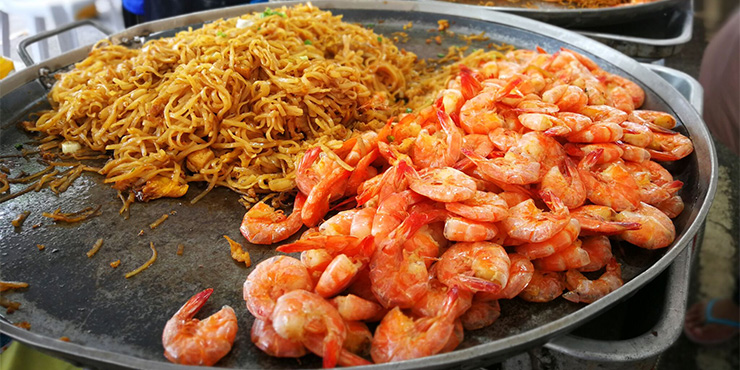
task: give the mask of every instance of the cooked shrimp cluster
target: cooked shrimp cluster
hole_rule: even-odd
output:
[[[665,248],[673,242],[676,232],[671,219],[682,211],[681,183],[657,162],[678,160],[693,152],[691,140],[672,130],[677,122],[670,114],[639,109],[646,95],[637,84],[607,72],[586,57],[565,48],[552,55],[539,50],[518,50],[475,66],[462,66],[430,106],[389,121],[381,131],[356,137],[338,151],[309,150],[297,166],[298,197],[289,217],[262,204],[246,212],[240,231],[252,243],[270,244],[280,241],[309,226],[297,241],[279,246],[277,251],[300,254],[300,260],[283,254],[260,262],[245,280],[243,292],[247,308],[256,319],[251,332],[252,341],[267,354],[280,357],[300,357],[310,352],[322,357],[324,367],[347,366],[407,360],[453,350],[463,339],[465,330],[476,330],[494,324],[501,313],[499,300],[520,299],[531,302],[547,302],[562,297],[571,302],[592,303],[622,286],[621,267],[612,253],[611,240],[619,239],[645,249]],[[594,272],[598,278],[588,279],[583,273]],[[330,210],[342,210],[326,218]]]

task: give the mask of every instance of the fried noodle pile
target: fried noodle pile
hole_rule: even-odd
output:
[[[386,39],[360,26],[342,22],[341,18],[306,4],[218,21],[165,38],[148,41],[140,48],[131,49],[102,40],[72,71],[60,75],[50,94],[53,109],[43,113],[36,122],[26,123],[27,129],[61,137],[99,151],[112,151],[113,157],[100,171],[117,190],[134,190],[139,200],[183,196],[192,181],[208,182],[208,188],[196,200],[218,184],[243,194],[252,189],[258,191],[288,191],[294,188],[296,158],[308,147],[320,145],[328,151],[338,147],[356,132],[378,128],[404,105],[404,92],[418,75],[416,55],[400,50]]]

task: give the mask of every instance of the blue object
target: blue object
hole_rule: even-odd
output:
[[[4,347],[11,342],[11,338],[1,333],[0,334],[0,348]]]
[[[740,328],[740,322],[729,320],[727,319],[715,318],[712,314],[713,307],[717,301],[717,299],[712,299],[707,303],[705,311],[705,323],[716,324],[724,325],[736,328]]]
[[[131,13],[141,16],[144,15],[144,4],[145,0],[122,0],[122,5],[125,9]]]

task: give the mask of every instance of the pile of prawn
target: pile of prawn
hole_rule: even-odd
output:
[[[254,344],[272,357],[300,357],[310,352],[322,357],[324,367],[349,366],[407,360],[454,350],[463,339],[465,330],[476,330],[493,324],[501,314],[499,300],[519,298],[531,302],[547,302],[562,297],[571,302],[592,303],[623,285],[620,266],[612,254],[611,239],[619,239],[648,250],[668,247],[677,235],[672,221],[684,208],[679,192],[683,185],[656,161],[677,161],[693,151],[691,140],[673,130],[677,120],[667,113],[639,109],[646,96],[636,83],[605,71],[587,57],[566,48],[551,55],[540,49],[513,51],[473,66],[460,65],[456,77],[447,82],[432,105],[389,121],[379,132],[365,132],[330,154],[316,148],[308,150],[297,165],[296,183],[300,190],[290,216],[259,202],[245,214],[240,231],[252,244],[275,244],[308,227],[298,240],[276,248],[285,253],[300,252],[300,260],[283,254],[260,262],[249,275],[242,289],[248,311],[256,318],[250,334]],[[323,221],[332,206],[348,208]],[[601,272],[601,276],[591,281],[582,272]]]

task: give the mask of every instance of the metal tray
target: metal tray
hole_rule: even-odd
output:
[[[523,1],[494,0],[492,6],[476,5],[486,0],[454,0],[460,4],[466,4],[473,7],[505,12],[522,16],[567,28],[619,24],[641,20],[674,7],[678,4],[688,0],[658,0],[647,3],[598,8],[579,8],[566,6],[558,3],[543,1]],[[449,2],[444,0],[421,0],[425,1],[438,1]]]
[[[574,31],[603,43],[621,52],[634,58],[651,59],[662,59],[679,53],[685,44],[691,40],[692,36],[694,12],[693,7],[693,0],[687,0],[679,2],[676,6],[665,9],[639,21],[632,21],[617,25],[587,27],[574,27]]]
[[[251,345],[247,335],[252,319],[241,304],[241,285],[249,270],[231,260],[223,235],[239,238],[237,228],[244,210],[235,204],[238,197],[226,189],[217,189],[194,206],[187,203],[199,191],[198,186],[183,199],[163,199],[133,206],[131,220],[125,221],[116,214],[120,204],[113,191],[97,176],[85,176],[61,197],[42,191],[0,205],[0,219],[7,221],[23,210],[32,210],[27,226],[40,221],[40,213],[60,206],[67,212],[95,203],[103,204],[103,215],[73,227],[47,224],[37,229],[14,230],[8,222],[0,222],[0,279],[29,281],[31,288],[7,296],[23,303],[22,309],[0,321],[0,331],[17,339],[70,360],[101,367],[169,369],[178,367],[163,360],[159,334],[166,320],[192,293],[211,286],[216,291],[203,311],[210,312],[226,303],[237,307],[241,332],[232,351],[219,365],[229,367],[291,368],[321,366],[314,356],[300,361],[270,358]],[[561,300],[539,305],[525,304],[517,300],[502,303],[502,318],[490,328],[467,333],[461,348],[451,353],[393,364],[374,365],[370,368],[441,368],[455,365],[466,368],[502,359],[570,331],[634,293],[668,267],[693,238],[705,217],[716,187],[716,157],[711,139],[698,113],[669,84],[637,62],[597,42],[565,30],[509,14],[486,11],[471,11],[470,7],[447,4],[387,1],[380,10],[377,2],[314,1],[314,5],[343,14],[347,22],[376,22],[376,31],[388,35],[413,20],[410,42],[401,46],[428,58],[446,50],[446,45],[427,45],[424,40],[439,18],[449,19],[455,33],[486,33],[492,40],[530,49],[539,46],[552,53],[563,46],[584,52],[607,70],[637,80],[647,93],[645,109],[661,109],[673,113],[681,123],[679,130],[693,138],[696,152],[671,167],[685,184],[686,210],[676,221],[678,236],[672,247],[659,251],[645,251],[625,246],[630,252],[620,256],[628,282],[622,288],[587,307]],[[46,89],[36,77],[41,70],[55,71],[86,57],[88,49],[81,48],[16,73],[0,83],[0,155],[14,152],[13,145],[27,141],[29,136],[14,127],[14,123],[44,106]],[[115,43],[210,20],[264,9],[264,4],[216,10],[139,25],[110,37]],[[159,247],[160,257],[151,268],[130,280],[123,279],[123,273],[149,259],[149,241]],[[255,263],[276,253],[270,248],[247,246]],[[178,213],[153,232],[146,227],[162,214],[176,209]],[[91,261],[84,254],[100,236],[107,242]],[[31,333],[13,326],[8,322],[29,321],[33,326]],[[107,264],[120,257],[125,267],[113,270]],[[173,254],[178,243],[186,244],[184,257]],[[35,249],[36,242],[48,245],[43,253]],[[35,164],[30,162],[23,165],[32,173]],[[69,336],[69,344],[54,338]],[[136,236],[144,228],[144,236]]]

